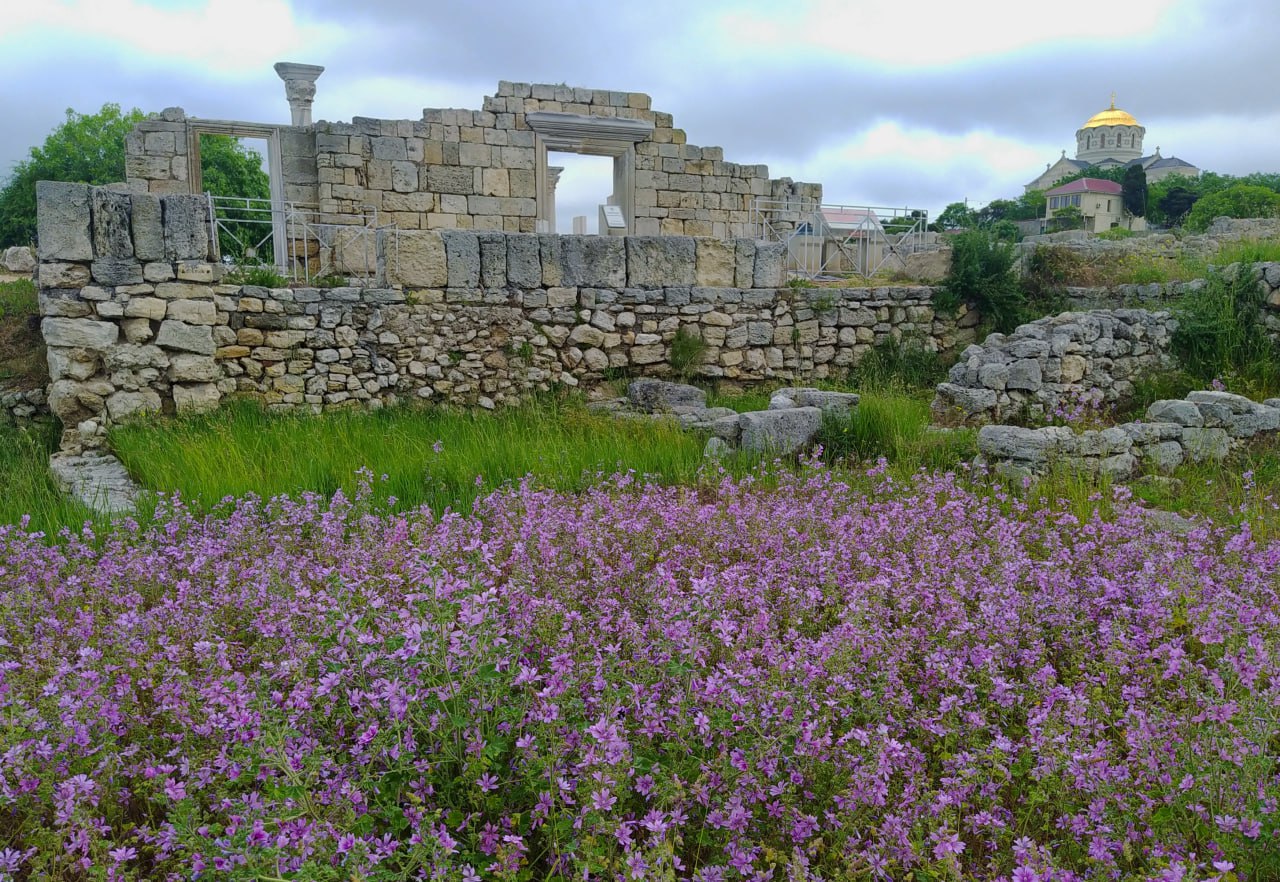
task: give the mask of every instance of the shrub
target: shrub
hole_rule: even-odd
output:
[[[673,370],[677,376],[687,379],[695,373],[698,365],[702,362],[708,348],[706,341],[682,326],[677,331],[671,342],[669,360]]]
[[[274,265],[254,262],[240,262],[224,275],[223,281],[228,284],[246,285],[270,288],[286,287],[289,283],[289,279],[281,275]]]
[[[1113,228],[1097,233],[1096,238],[1108,241],[1118,241],[1132,238],[1136,235],[1132,230],[1122,227],[1113,227]]]
[[[856,389],[873,390],[892,388],[907,390],[930,390],[945,378],[946,366],[936,351],[928,349],[920,338],[907,336],[900,338],[889,336],[874,345],[850,371],[848,383]]]
[[[1025,301],[1027,314],[1035,318],[1058,313],[1069,307],[1065,289],[1068,285],[1079,284],[1078,279],[1086,273],[1085,261],[1082,256],[1068,249],[1041,245],[1036,247],[1027,258],[1020,283]]]
[[[1190,375],[1203,383],[1209,383],[1217,379],[1226,380],[1249,392],[1273,391],[1280,387],[1280,365],[1276,345],[1269,336],[1264,323],[1265,297],[1252,264],[1236,264],[1234,272],[1218,272],[1210,275],[1204,287],[1181,298],[1172,310],[1179,324],[1172,338],[1173,350],[1181,365]]]
[[[984,231],[968,231],[955,236],[952,242],[952,261],[950,274],[935,296],[935,306],[942,311],[953,311],[963,302],[976,308],[986,324],[995,331],[1010,332],[1025,319],[1025,303],[1014,268],[1016,253],[1013,245],[994,241]]]
[[[1194,232],[1203,232],[1216,217],[1223,216],[1234,218],[1263,218],[1280,217],[1280,194],[1264,186],[1239,184],[1204,196],[1197,201],[1186,216],[1185,227]]]

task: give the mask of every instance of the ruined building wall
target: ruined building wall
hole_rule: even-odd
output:
[[[627,191],[619,197],[632,216],[631,234],[745,237],[758,235],[751,209],[757,196],[785,204],[821,201],[821,186],[770,178],[767,166],[726,162],[721,148],[689,145],[684,131],[675,127],[671,115],[653,110],[647,94],[501,81],[496,95],[485,97],[482,110],[425,109],[421,120],[385,120],[357,117],[350,122],[318,122],[309,127],[269,126],[280,134],[282,192],[286,200],[317,205],[323,222],[342,222],[342,217],[376,209],[382,219],[403,229],[474,229],[534,233],[539,217],[549,218],[555,185],[545,179],[546,151],[563,149],[564,141],[534,131],[528,114],[562,114],[590,120],[633,122],[626,136],[604,144],[591,133],[577,137],[570,151],[592,153],[622,151],[614,180]],[[126,144],[130,189],[156,193],[190,193],[190,133],[217,122],[188,118],[177,107],[139,125]],[[784,223],[798,219],[780,211]]]
[[[591,385],[617,375],[670,375],[673,343],[680,332],[703,339],[707,347],[695,374],[742,384],[815,379],[837,375],[888,336],[916,335],[938,349],[955,349],[973,340],[977,316],[963,311],[954,319],[934,315],[929,287],[798,290],[783,286],[783,246],[741,239],[568,236],[453,230],[400,232],[387,286],[372,288],[260,288],[223,283],[223,267],[211,261],[211,242],[200,196],[130,193],[84,185],[42,182],[38,187],[39,297],[50,371],[49,408],[62,420],[66,449],[101,443],[109,423],[150,413],[216,408],[227,394],[249,395],[275,407],[318,410],[361,404],[425,401],[497,406],[555,386]]]

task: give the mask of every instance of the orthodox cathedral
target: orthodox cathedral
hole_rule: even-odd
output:
[[[1193,177],[1200,175],[1200,169],[1178,157],[1163,157],[1158,146],[1152,155],[1143,155],[1143,140],[1146,130],[1132,115],[1116,107],[1113,93],[1110,107],[1092,116],[1076,133],[1076,154],[1074,159],[1066,157],[1065,150],[1059,160],[1046,166],[1046,170],[1025,186],[1026,191],[1046,190],[1064,177],[1078,173],[1091,166],[1107,169],[1138,164],[1145,170],[1148,184],[1175,174]]]

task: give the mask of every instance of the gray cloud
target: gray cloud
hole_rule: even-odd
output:
[[[1273,0],[1219,0],[1181,5],[1160,32],[1123,42],[1106,39],[1106,15],[1099,10],[1097,40],[1067,42],[936,67],[873,64],[831,51],[798,55],[785,42],[772,49],[721,39],[719,15],[743,4],[658,0],[641,4],[545,0],[539,5],[495,0],[483,5],[395,0],[350,4],[344,0],[297,2],[294,14],[305,22],[343,28],[350,42],[328,56],[291,58],[326,65],[316,102],[317,115],[340,119],[354,115],[416,116],[423,106],[478,106],[501,78],[649,92],[657,109],[672,112],[693,143],[723,146],[731,161],[769,163],[772,174],[821,179],[828,197],[938,207],[957,198],[1011,196],[1043,166],[1036,162],[1012,179],[962,155],[921,167],[902,160],[855,156],[838,164],[822,159],[882,122],[956,138],[977,132],[1045,149],[1044,162],[1073,147],[1075,129],[1116,91],[1119,104],[1147,125],[1147,143],[1211,169],[1236,173],[1276,168],[1272,145],[1280,138],[1280,92],[1268,86],[1280,80],[1280,54],[1272,50],[1280,13]],[[153,109],[179,103],[196,115],[262,120],[283,118],[285,108],[280,85],[270,69],[233,83],[181,64],[141,67],[97,43],[59,40],[59,64],[42,66],[39,93],[32,94],[20,60],[0,63],[0,105],[11,122],[0,134],[0,168],[6,168],[57,123],[65,106],[91,111],[107,100]],[[927,22],[905,23],[903,41]],[[759,3],[759,10],[776,13],[779,5]]]

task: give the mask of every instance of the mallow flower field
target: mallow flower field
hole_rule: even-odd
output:
[[[518,484],[483,498],[468,513],[394,512],[357,497],[231,500],[207,517],[169,500],[153,524],[50,542],[13,525],[0,531],[0,878],[84,880],[929,880],[1280,880],[1280,546],[1254,540],[1246,526],[1162,533],[1121,497],[1115,515],[1085,520],[947,475],[896,482],[873,468],[868,491],[855,491],[836,473],[813,467],[778,476],[714,477],[676,488],[621,474],[574,495]]]

